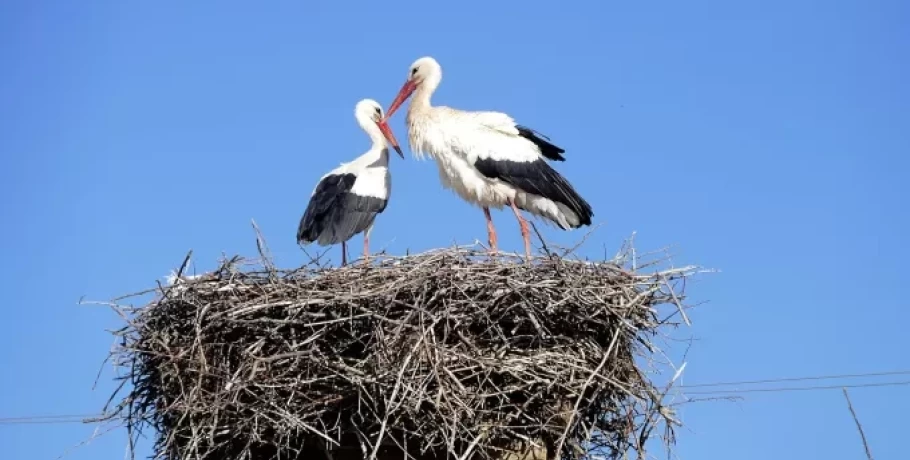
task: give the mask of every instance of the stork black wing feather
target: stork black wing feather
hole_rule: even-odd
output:
[[[347,240],[368,228],[373,222],[376,216],[386,208],[387,200],[374,197],[362,196],[352,193],[346,193],[341,198],[331,214],[328,226],[319,241],[333,244]]]
[[[540,150],[542,155],[549,159],[557,161],[565,161],[565,158],[561,154],[565,152],[565,150],[551,143],[548,137],[530,128],[520,125],[515,125],[516,128],[521,136],[535,144]]]
[[[308,243],[316,240],[328,224],[327,216],[337,204],[340,198],[351,190],[356,179],[355,174],[333,174],[325,177],[318,183],[311,197],[305,212],[300,221],[297,234],[297,243]]]
[[[591,206],[579,195],[568,181],[545,161],[541,159],[529,162],[523,162],[482,158],[475,161],[474,166],[484,176],[501,180],[527,193],[532,193],[562,204],[572,210],[580,218],[580,225],[590,225],[593,214]]]
[[[298,243],[309,243],[317,240],[324,245],[340,243],[365,230],[386,207],[387,200],[375,197],[361,196],[350,192],[357,178],[354,174],[328,175],[317,185],[298,228],[297,237]]]

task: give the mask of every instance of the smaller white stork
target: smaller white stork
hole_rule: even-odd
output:
[[[308,244],[316,241],[321,247],[341,243],[342,247],[342,266],[347,264],[347,254],[346,242],[357,234],[364,232],[363,258],[369,257],[369,238],[376,216],[384,211],[390,196],[391,186],[388,145],[392,145],[400,156],[404,158],[397,141],[383,117],[383,112],[379,103],[371,99],[363,99],[356,104],[355,117],[361,127],[369,136],[373,143],[367,152],[348,163],[344,163],[321,177],[312,194],[305,212],[300,221],[297,233],[297,244]]]
[[[526,256],[530,260],[530,235],[528,224],[519,211],[525,210],[565,230],[591,224],[592,208],[574,189],[567,180],[549,165],[546,160],[564,161],[563,149],[554,145],[544,136],[529,128],[518,124],[508,114],[489,111],[464,111],[442,106],[431,106],[431,97],[443,78],[441,66],[431,56],[417,59],[410,67],[408,78],[389,107],[386,120],[413,94],[406,118],[410,148],[419,159],[427,154],[435,159],[443,186],[452,190],[463,199],[480,206],[485,214],[491,251],[496,252],[496,235],[489,209],[510,206],[520,224]]]

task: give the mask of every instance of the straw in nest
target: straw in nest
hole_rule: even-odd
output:
[[[640,453],[658,422],[670,426],[676,421],[662,400],[664,394],[637,364],[654,361],[651,339],[686,316],[676,284],[694,272],[694,266],[641,273],[629,248],[612,261],[593,263],[543,255],[528,266],[505,257],[491,260],[487,254],[472,248],[451,248],[402,257],[381,257],[370,265],[352,265],[339,269],[310,266],[290,271],[276,270],[268,262],[245,266],[238,257],[222,264],[215,272],[158,289],[155,299],[142,308],[116,307],[127,322],[113,356],[131,387],[108,416],[123,420],[134,434],[150,425],[156,432],[156,453],[163,459],[212,459],[317,458],[311,448],[335,458],[422,458],[495,459],[576,458],[595,451],[603,458],[620,458],[631,450]]]

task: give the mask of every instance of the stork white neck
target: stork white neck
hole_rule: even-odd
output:
[[[431,69],[419,84],[413,95],[409,110],[417,110],[431,107],[431,100],[432,96],[440,84],[442,76],[440,71],[437,69]]]
[[[388,145],[384,136],[376,123],[372,118],[371,113],[365,113],[362,111],[358,111],[354,114],[360,127],[367,133],[372,142],[372,145],[369,151],[383,152],[388,153]]]
[[[440,65],[434,58],[427,56],[417,60],[412,64],[409,78],[415,83],[415,87],[409,107],[409,112],[417,111],[430,108],[432,95],[441,83],[442,75],[442,70]]]

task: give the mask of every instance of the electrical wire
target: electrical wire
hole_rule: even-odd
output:
[[[31,416],[9,417],[0,417],[0,425],[35,424],[54,424],[77,423],[84,423],[84,420],[100,416],[100,414],[68,414],[66,415],[53,415]]]
[[[906,386],[910,385],[910,380],[889,382],[791,387],[752,388],[744,389],[720,389],[688,391],[683,392],[687,395],[703,395],[732,396],[749,393],[772,393],[802,391],[816,391],[847,388],[860,388]],[[842,379],[904,375],[910,375],[910,370],[900,370],[896,371],[797,377],[708,383],[681,385],[676,387],[682,389],[716,387],[802,381]],[[103,414],[66,414],[64,415],[44,415],[9,417],[0,417],[0,425],[54,424],[94,423],[87,419],[98,418]]]
[[[685,392],[686,396],[695,394],[702,395],[734,395],[747,393],[766,392],[780,392],[799,391],[822,390],[848,388],[882,387],[893,386],[901,386],[910,385],[910,380],[905,381],[887,382],[844,385],[813,386],[805,387],[788,387],[766,388],[757,388],[741,390],[715,390],[703,391]]]
[[[818,376],[812,376],[788,378],[767,379],[746,381],[721,382],[697,384],[689,384],[677,386],[679,388],[713,387],[722,386],[747,385],[753,384],[772,383],[814,380],[823,380],[838,379],[882,376],[905,375],[910,375],[910,370],[901,370],[897,371],[878,372],[870,373],[848,374]]]

